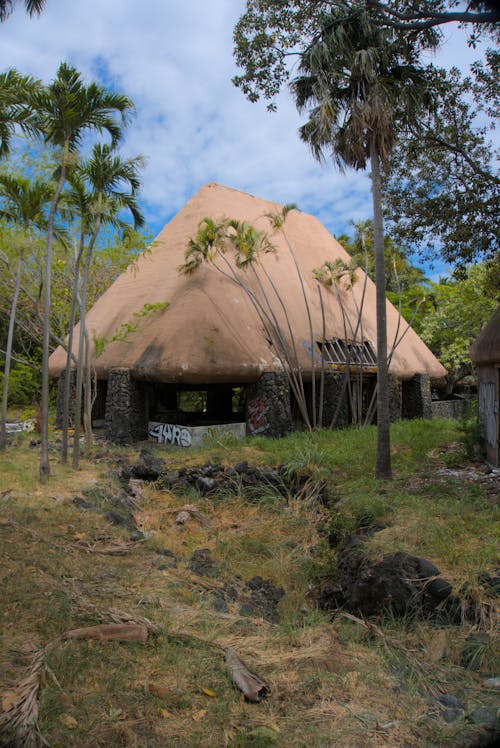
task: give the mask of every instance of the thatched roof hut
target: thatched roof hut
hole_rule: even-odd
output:
[[[375,285],[360,270],[356,271],[356,282],[350,289],[345,282],[321,290],[312,273],[326,261],[350,263],[350,256],[316,218],[296,210],[289,212],[282,231],[272,231],[268,216],[281,211],[281,206],[211,182],[198,191],[164,228],[152,245],[151,251],[118,278],[89,311],[86,324],[93,337],[110,341],[123,326],[133,322],[138,328],[121,341],[109,342],[99,357],[93,356],[93,365],[100,380],[106,380],[115,368],[127,369],[134,381],[199,386],[229,383],[233,386],[255,382],[265,373],[283,372],[279,345],[252,301],[267,297],[271,303],[272,327],[279,327],[285,345],[293,348],[296,362],[306,377],[311,375],[311,354],[318,360],[321,341],[333,341],[342,347],[357,341],[362,356],[364,348],[376,360]],[[200,223],[206,216],[218,221],[228,218],[246,222],[267,233],[275,251],[262,254],[257,265],[236,271],[237,280],[228,276],[225,260],[216,261],[225,274],[209,264],[203,264],[191,275],[179,273],[177,268],[184,263],[188,240],[195,236]],[[388,345],[399,338],[390,363],[390,373],[403,381],[420,375],[437,380],[445,374],[444,369],[420,338],[387,302]],[[58,376],[64,368],[65,353],[60,347],[50,357],[51,376]],[[168,303],[165,310],[141,317],[146,305]]]
[[[226,217],[243,220],[267,231],[271,229],[266,214],[278,212],[281,206],[217,184],[208,184],[197,193],[161,232],[153,244],[151,252],[120,276],[96,303],[87,316],[88,329],[97,337],[111,339],[121,325],[139,321],[134,317],[148,304],[168,302],[169,306],[164,311],[144,320],[126,342],[111,342],[93,363],[100,378],[106,378],[111,368],[128,367],[135,378],[144,380],[199,383],[231,380],[245,382],[257,379],[262,372],[276,370],[280,365],[263,329],[263,324],[245,293],[231,280],[207,264],[191,275],[180,274],[177,269],[183,262],[188,240],[196,234],[200,220],[207,216],[220,220]],[[353,291],[323,291],[326,327],[324,336],[320,301],[313,271],[327,260],[351,261],[349,255],[316,218],[294,209],[286,218],[285,231],[296,256],[310,305],[314,339],[346,338],[346,329],[339,303],[340,296],[350,321],[347,326],[347,336],[356,327],[357,309],[361,299],[364,274],[360,269]],[[262,262],[285,302],[296,341],[309,341],[311,337],[299,279],[291,253],[282,234],[276,233],[270,236],[277,252],[264,255]],[[433,378],[442,377],[445,369],[411,328],[395,350],[390,367],[392,373],[404,379],[424,372]],[[368,279],[361,326],[363,337],[376,347],[375,285]],[[399,326],[400,333],[406,328],[393,305],[387,302],[388,340],[392,341]],[[65,353],[60,347],[50,357],[51,376],[57,376],[65,364]],[[254,292],[259,293],[250,269],[239,273]],[[299,345],[301,362],[306,369],[311,359],[306,346]],[[282,316],[280,305],[275,301],[276,313]]]

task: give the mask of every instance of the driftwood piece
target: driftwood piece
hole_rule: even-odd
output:
[[[207,529],[211,527],[210,521],[208,519],[196,506],[187,504],[176,510],[178,512],[175,520],[177,525],[183,524],[191,518],[195,519],[199,522],[201,526]]]
[[[226,648],[225,653],[227,665],[232,679],[235,684],[249,701],[258,702],[270,691],[270,684],[249,669],[233,648]]]
[[[147,641],[148,631],[145,625],[131,624],[101,624],[87,627],[75,629],[68,631],[64,634],[63,638],[68,639],[81,639],[86,640],[93,639],[111,641],[137,641],[144,644]]]
[[[132,624],[144,627],[150,632],[154,634],[162,634],[163,628],[159,625],[154,623],[147,618],[127,611],[122,611],[116,608],[109,608],[109,614],[112,620],[117,624],[125,624],[130,625]]]

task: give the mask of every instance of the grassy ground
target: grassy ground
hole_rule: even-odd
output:
[[[316,480],[325,480],[338,503],[332,513],[312,499],[281,498],[267,487],[250,497],[233,493],[204,499],[193,491],[187,498],[149,485],[133,518],[146,540],[133,542],[130,528],[109,523],[101,497],[119,495],[116,459],[137,456],[138,450],[99,446],[77,473],[60,465],[54,450],[50,484],[38,485],[37,450],[29,446],[30,435],[18,436],[0,457],[0,550],[2,586],[0,613],[0,708],[6,712],[15,696],[13,685],[27,674],[35,653],[52,642],[45,652],[46,668],[39,695],[38,730],[52,746],[216,747],[293,746],[354,748],[469,745],[482,728],[477,723],[478,710],[491,709],[495,694],[483,683],[498,672],[494,639],[490,637],[467,659],[467,637],[482,625],[455,627],[387,617],[374,623],[320,612],[310,590],[335,568],[335,553],[326,540],[332,528],[341,534],[375,521],[388,526],[370,539],[368,549],[375,555],[401,550],[430,559],[457,589],[465,585],[479,600],[487,594],[478,583],[478,573],[498,566],[495,518],[498,496],[493,479],[482,479],[466,460],[457,423],[446,421],[413,421],[393,426],[394,481],[386,484],[373,480],[374,430],[296,434],[281,440],[214,441],[195,451],[155,450],[173,467],[210,461],[230,465],[244,459],[255,465],[283,463],[293,470],[309,470]],[[161,628],[144,643],[59,640],[68,629],[113,621],[110,609],[123,611],[136,620],[145,617]],[[241,596],[247,581],[257,574],[285,590],[275,623],[243,613],[228,589]],[[246,702],[230,680],[222,651],[212,644],[235,648],[248,665],[271,684],[271,693],[256,705]],[[208,548],[218,570],[217,576],[200,576],[187,568],[193,552]],[[174,509],[194,503],[210,521],[206,528],[193,518],[179,527]],[[459,717],[449,724],[438,696],[452,695],[464,703]],[[83,509],[72,501],[77,496],[89,501],[95,509]],[[225,596],[225,606],[214,604]]]

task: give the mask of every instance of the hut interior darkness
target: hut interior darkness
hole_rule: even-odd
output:
[[[106,438],[118,443],[147,439],[184,446],[194,444],[209,429],[241,434],[283,435],[309,420],[317,424],[345,426],[359,419],[374,418],[373,395],[376,384],[376,325],[374,284],[360,269],[350,281],[341,271],[330,285],[320,283],[314,273],[327,261],[340,267],[351,258],[316,218],[293,209],[287,216],[282,228],[273,230],[268,216],[281,212],[281,206],[213,183],[204,186],[164,228],[146,255],[140,257],[134,267],[121,275],[88,312],[87,323],[91,338],[111,341],[117,331],[135,319],[134,331],[125,339],[115,340],[90,352],[97,383],[93,419],[104,423]],[[387,318],[390,362],[392,418],[431,417],[430,382],[444,377],[444,368],[388,301]],[[231,245],[225,254],[212,252],[212,262],[204,262],[191,274],[179,272],[189,242],[207,216],[218,222],[233,218],[266,233],[273,251],[262,252],[252,266],[238,267]],[[60,420],[66,352],[60,347],[50,356],[50,375],[60,378],[58,416]]]

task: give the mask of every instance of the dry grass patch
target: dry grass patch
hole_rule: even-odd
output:
[[[458,738],[477,729],[463,721],[446,726],[435,696],[444,691],[459,694],[473,705],[481,701],[481,671],[463,668],[461,654],[468,631],[393,620],[378,621],[375,628],[337,615],[334,619],[317,610],[309,592],[318,571],[326,571],[334,561],[322,535],[331,515],[322,507],[262,494],[251,500],[233,494],[222,497],[178,496],[149,485],[134,520],[146,539],[133,543],[130,527],[113,525],[106,519],[106,501],[90,509],[79,508],[72,500],[104,485],[108,496],[121,490],[105,458],[85,463],[77,474],[53,462],[53,477],[45,488],[37,484],[37,453],[21,445],[0,456],[0,558],[2,573],[0,664],[2,697],[26,675],[32,653],[30,642],[47,649],[44,658],[45,674],[39,700],[38,729],[54,748],[200,746],[344,748],[459,745]],[[112,622],[116,607],[138,620],[145,616],[155,625],[144,645],[132,642],[58,640],[68,629]],[[414,553],[412,539],[422,532],[422,513],[398,487],[391,526],[371,539],[374,552],[394,551],[397,544]],[[252,669],[271,684],[271,693],[257,704],[247,703],[231,681],[221,647],[233,647]],[[250,593],[246,582],[256,575],[285,590],[274,621],[240,610]],[[260,447],[212,445],[206,453],[182,454],[193,465],[208,459],[262,463],[267,459]],[[376,511],[383,511],[389,499],[370,492],[357,495],[344,477],[348,490],[341,510],[360,517],[374,496]],[[207,549],[215,571],[205,575],[189,569],[194,552]],[[175,522],[179,508],[192,503],[210,522],[205,526],[192,515],[182,525]],[[447,576],[451,563],[435,543],[431,557]],[[182,459],[177,452],[167,455],[169,465]],[[127,453],[134,462],[137,450]]]

